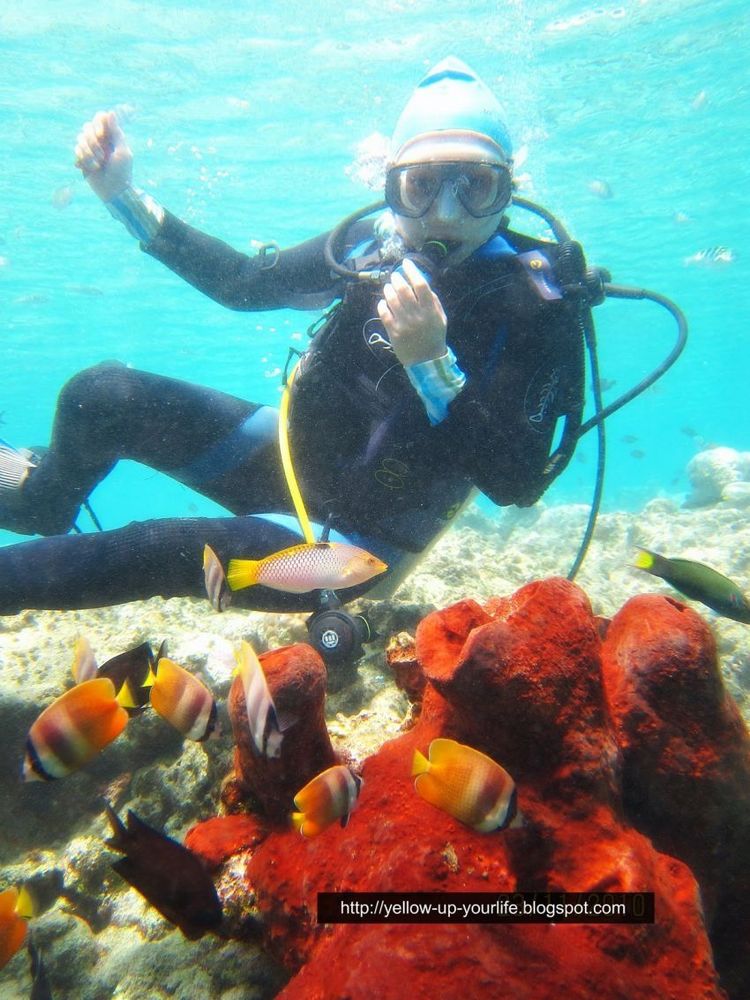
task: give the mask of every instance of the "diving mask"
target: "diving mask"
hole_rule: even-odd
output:
[[[502,211],[510,201],[512,192],[511,172],[508,166],[497,162],[467,161],[444,161],[415,163],[391,167],[387,173],[385,192],[386,200],[393,213],[409,218],[420,218],[426,214],[439,196],[444,184],[450,183],[454,195],[468,213],[475,218],[490,216]]]

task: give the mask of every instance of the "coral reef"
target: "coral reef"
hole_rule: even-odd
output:
[[[750,953],[746,945],[750,934],[750,738],[736,706],[725,691],[717,665],[715,637],[700,617],[675,600],[648,595],[631,599],[612,620],[602,651],[604,681],[622,757],[625,800],[630,821],[651,838],[657,848],[686,862],[698,879],[716,965],[731,996],[750,996]]]
[[[695,879],[685,863],[657,851],[650,839],[623,818],[622,765],[630,780],[639,780],[628,757],[626,713],[612,716],[602,677],[617,677],[614,666],[602,675],[599,626],[583,591],[555,577],[527,585],[510,597],[481,604],[469,599],[428,616],[417,628],[415,655],[425,681],[421,711],[415,725],[365,760],[360,802],[347,828],[334,827],[309,842],[289,830],[275,808],[264,818],[265,837],[245,852],[247,886],[263,924],[266,946],[295,974],[281,997],[425,997],[460,989],[466,998],[487,996],[494,988],[518,997],[550,997],[563,991],[572,996],[721,998],[723,994],[713,967]],[[654,891],[657,917],[655,924],[477,924],[403,925],[374,923],[317,925],[317,892],[342,890],[386,892],[559,890],[564,891]],[[409,771],[412,754],[440,735],[470,744],[501,762],[515,778],[524,825],[495,834],[480,835],[415,796]],[[213,847],[217,835],[225,845],[241,834],[247,817],[229,816],[193,830],[189,843],[214,863],[227,852]],[[724,696],[715,661],[704,658],[707,682],[727,726],[742,726]],[[237,763],[259,789],[278,764],[255,758],[252,765],[241,756]],[[611,624],[607,641],[613,658],[631,633],[626,612]],[[723,753],[710,741],[718,730],[708,726],[695,754]],[[275,698],[285,697],[279,668],[268,671]],[[685,823],[679,796],[673,800],[672,818]],[[691,673],[691,649],[683,640],[684,666]],[[310,713],[323,726],[315,692]],[[316,771],[329,764],[328,757],[306,764]],[[683,609],[689,627],[700,619]],[[229,705],[238,728],[237,702]],[[409,685],[418,698],[412,668]],[[717,785],[716,810],[722,809]]]
[[[232,765],[233,743],[229,722],[222,718],[222,734],[203,745],[188,744],[151,713],[132,721],[123,735],[91,766],[61,783],[20,785],[18,774],[26,731],[37,714],[69,684],[74,639],[87,635],[100,661],[148,638],[155,647],[166,637],[170,656],[200,676],[220,701],[221,716],[231,684],[231,650],[243,638],[262,651],[305,641],[304,616],[230,611],[216,616],[204,600],[155,599],[116,607],[63,613],[30,611],[0,620],[0,735],[4,764],[0,771],[0,791],[12,812],[0,845],[0,878],[5,886],[47,875],[64,878],[66,894],[33,922],[54,990],[92,1000],[116,990],[121,1000],[166,996],[164,961],[170,967],[170,995],[192,997],[196,960],[210,968],[210,982],[199,984],[207,1000],[269,1000],[284,979],[269,958],[248,941],[228,943],[207,937],[197,945],[188,943],[110,872],[102,795],[119,810],[129,808],[179,841],[197,820],[216,814],[222,779]],[[327,691],[325,712],[335,757],[359,767],[366,761],[362,807],[368,806],[379,747],[400,733],[409,705],[394,679],[416,700],[410,716],[418,715],[419,689],[426,682],[409,636],[431,611],[470,596],[481,605],[497,594],[511,594],[529,580],[567,571],[587,516],[587,507],[538,504],[534,508],[505,510],[490,518],[475,506],[464,512],[389,602],[361,601],[355,610],[367,615],[378,637],[340,691]],[[635,513],[601,513],[589,553],[578,577],[599,619],[600,633],[628,599],[646,591],[673,595],[669,586],[630,567],[637,545],[706,562],[742,583],[750,579],[750,533],[744,499],[725,487],[721,501],[711,506],[685,508],[662,496]],[[265,818],[221,817],[240,824],[229,843],[219,841],[215,826],[204,835],[200,852],[215,847],[214,865],[227,858],[219,874],[219,892],[241,929],[247,913],[254,917],[253,901],[242,881],[246,856],[269,832]],[[714,633],[724,683],[746,718],[750,719],[750,666],[746,627],[696,606]],[[743,828],[736,817],[725,829],[705,815],[707,787],[697,784],[691,800],[689,777],[685,797],[691,808],[674,816],[676,828],[709,830],[704,852],[719,875],[736,854],[738,869],[744,861],[732,830]],[[450,825],[439,854],[438,870],[475,867],[476,833],[458,850],[459,825],[423,803],[423,821],[410,846],[412,871],[419,868],[425,855],[423,843],[437,823]],[[0,1000],[29,995],[28,958],[19,954],[2,972]],[[347,830],[328,829],[318,845],[290,838],[296,850],[328,852],[339,837],[345,852],[366,811],[357,808]],[[624,774],[630,823],[640,824],[628,757],[631,750],[623,737]],[[709,884],[695,860],[659,840],[656,824],[640,828],[660,848],[693,864],[704,891]],[[382,928],[388,942],[420,946],[416,927]],[[726,896],[723,918],[730,929],[742,902]],[[406,799],[415,798],[408,775],[409,761],[399,761]],[[397,801],[377,819],[388,830],[401,806]],[[719,911],[708,914],[719,963]],[[398,649],[388,668],[382,652],[390,635]],[[449,942],[456,929],[432,927],[431,934]],[[252,801],[245,788],[232,808]],[[524,811],[524,778],[515,774]],[[418,748],[426,751],[430,732],[426,730]],[[230,806],[233,783],[223,789]],[[738,811],[743,795],[731,792]],[[524,831],[498,833],[500,840]],[[731,933],[724,937],[731,957]]]
[[[702,506],[716,503],[724,497],[725,490],[729,490],[729,495],[744,497],[746,491],[731,489],[737,484],[750,482],[750,453],[737,451],[728,447],[714,447],[699,452],[688,462],[687,473],[693,490],[687,500],[688,506]]]

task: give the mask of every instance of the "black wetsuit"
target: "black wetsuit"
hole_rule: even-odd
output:
[[[555,476],[546,468],[558,417],[579,420],[583,394],[583,349],[576,301],[562,296],[555,279],[556,247],[503,229],[465,262],[430,278],[448,317],[448,341],[467,380],[442,422],[431,426],[423,403],[388,344],[375,309],[381,289],[333,276],[324,258],[325,235],[268,258],[244,255],[167,214],[158,235],[143,249],[216,301],[238,311],[321,307],[342,300],[310,345],[294,382],[290,413],[290,444],[308,513],[392,562],[403,551],[419,552],[448,522],[475,485],[498,505],[534,503]],[[145,597],[203,593],[201,553],[207,541],[221,557],[259,557],[299,540],[291,529],[258,517],[164,519],[91,535],[65,535],[85,498],[120,458],[131,458],[171,475],[241,516],[292,510],[280,466],[273,411],[212,390],[107,363],[75,375],[60,394],[50,449],[24,486],[17,509],[0,510],[0,524],[53,537],[0,549],[0,614],[27,608],[96,606]],[[236,603],[262,608],[294,609],[311,606],[311,599],[255,588],[236,594]],[[348,249],[354,257],[374,250],[371,225],[362,222],[349,234]]]

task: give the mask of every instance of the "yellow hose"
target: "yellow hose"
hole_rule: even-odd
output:
[[[288,414],[290,389],[299,366],[299,361],[290,374],[281,399],[279,419],[279,445],[283,470],[303,537],[308,544],[315,544],[315,539],[295,474],[290,451],[288,432]]]

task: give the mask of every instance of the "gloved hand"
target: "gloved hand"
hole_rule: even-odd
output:
[[[430,287],[424,275],[412,261],[405,257],[400,270],[393,272],[389,282],[383,287],[383,298],[378,302],[377,311],[395,354],[403,366],[408,366],[441,357],[446,353],[447,319],[440,300]]]
[[[75,151],[75,166],[80,169],[92,189],[102,201],[107,202],[120,195],[131,184],[133,156],[122,130],[113,111],[99,112],[83,126],[78,136]]]

